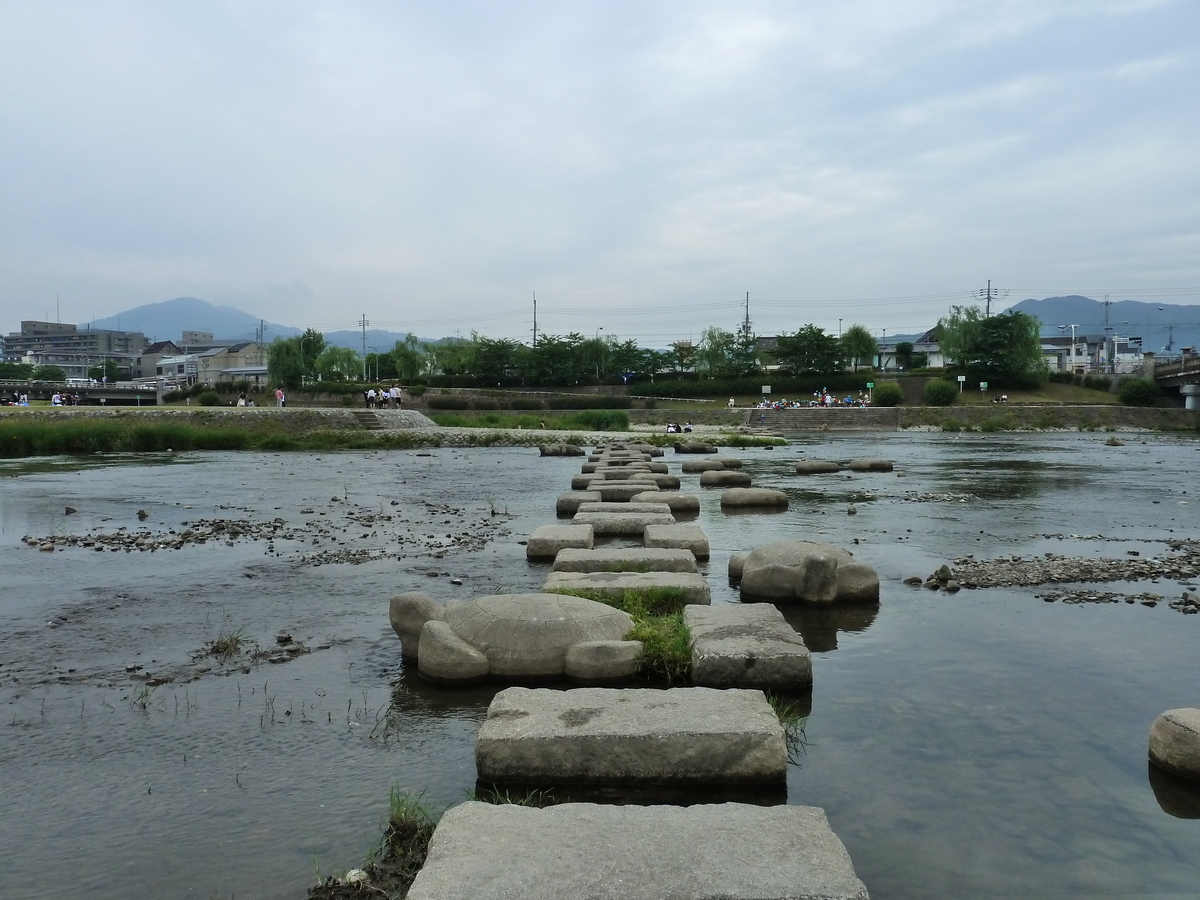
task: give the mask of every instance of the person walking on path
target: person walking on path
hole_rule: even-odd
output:
[[[275,397],[277,401],[277,407],[282,408],[286,406],[286,397],[282,387],[278,387],[275,393]]]

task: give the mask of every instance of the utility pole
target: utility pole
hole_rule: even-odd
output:
[[[1110,339],[1111,331],[1109,319],[1109,313],[1110,303],[1109,296],[1106,292],[1104,296],[1104,317],[1105,347],[1106,365],[1105,370],[1110,373],[1113,371],[1112,366],[1112,350],[1116,350],[1114,345],[1110,351]]]
[[[991,304],[994,300],[998,301],[1007,295],[1007,291],[1002,292],[992,289],[991,280],[988,278],[986,290],[974,291],[974,296],[978,299],[985,301],[985,317],[990,319],[991,315],[990,310]]]
[[[533,293],[533,349],[536,349],[537,343],[537,315],[536,292],[535,290]]]
[[[366,350],[367,346],[366,339],[366,328],[369,322],[364,312],[359,323],[362,328],[362,344],[363,350],[362,354],[363,362],[363,381],[367,381],[366,362]]]

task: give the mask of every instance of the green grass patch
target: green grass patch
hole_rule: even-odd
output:
[[[672,588],[650,588],[642,591],[627,590],[618,595],[582,589],[559,589],[557,593],[583,597],[620,609],[630,615],[634,621],[634,627],[624,639],[642,641],[643,655],[640,668],[642,676],[648,680],[677,684],[690,682],[691,656],[690,632],[683,620],[683,608],[688,597],[684,591]]]
[[[789,762],[797,765],[807,746],[805,731],[808,716],[807,705],[797,698],[787,696],[771,691],[766,691],[765,696],[778,718],[783,729]]]

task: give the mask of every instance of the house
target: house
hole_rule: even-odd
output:
[[[141,354],[134,358],[132,366],[132,376],[134,380],[146,378],[154,378],[157,374],[158,365],[160,360],[166,357],[183,355],[183,350],[170,340],[156,342],[146,347]]]
[[[938,341],[938,331],[936,327],[923,333],[914,340],[902,335],[891,338],[879,340],[876,361],[876,369],[883,372],[901,372],[905,368],[898,363],[896,357],[896,348],[901,343],[911,343],[914,354],[925,354],[926,358],[925,367],[939,368],[947,365]]]
[[[262,346],[254,342],[243,342],[222,346],[217,346],[196,355],[197,369],[197,376],[200,381],[206,383],[214,383],[221,381],[233,380],[232,375],[227,375],[226,370],[263,368],[265,377],[265,356]]]

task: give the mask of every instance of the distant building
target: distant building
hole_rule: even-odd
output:
[[[159,341],[146,347],[141,354],[135,358],[133,366],[133,379],[154,378],[157,374],[157,370],[159,363],[163,358],[180,355],[184,352],[173,341]]]
[[[110,360],[120,367],[132,370],[135,360],[149,343],[141,332],[128,332],[87,328],[80,330],[75,324],[55,323],[31,320],[21,322],[21,331],[8,334],[3,343],[3,360],[7,362],[26,362],[34,365],[58,366],[71,378],[86,378],[88,369]]]
[[[877,343],[876,369],[882,372],[896,372],[903,371],[903,367],[898,364],[896,358],[896,348],[901,343],[911,343],[914,354],[923,353],[926,357],[925,367],[940,368],[946,366],[946,361],[942,353],[936,327],[925,332],[914,340],[904,337],[894,337],[890,339],[881,339]]]

